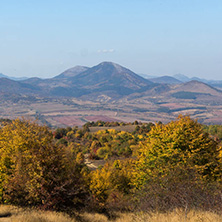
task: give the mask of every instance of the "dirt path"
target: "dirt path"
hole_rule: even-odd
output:
[[[105,163],[105,161],[103,160],[90,160],[89,158],[89,154],[85,154],[84,157],[84,163],[92,170],[96,170],[98,167],[102,165],[102,167]]]
[[[85,154],[84,157],[84,162],[90,169],[94,170],[98,168],[98,166],[97,166],[92,162],[94,161],[89,160],[89,154]]]

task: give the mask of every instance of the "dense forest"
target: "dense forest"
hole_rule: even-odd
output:
[[[218,125],[206,126],[202,125],[188,116],[179,116],[176,120],[166,124],[160,123],[141,123],[136,121],[132,123],[121,123],[115,122],[111,123],[99,121],[85,124],[82,128],[74,127],[52,129],[24,119],[8,120],[1,120],[0,137],[0,204],[11,204],[19,206],[33,206],[37,208],[64,211],[68,212],[73,209],[103,212],[114,211],[141,211],[154,210],[165,211],[177,208],[198,209],[220,211],[222,203],[221,197],[222,179],[222,152],[221,148],[222,126]],[[130,125],[135,126],[131,132],[123,130]],[[94,162],[96,167],[92,168],[87,162]],[[92,127],[97,127],[98,131],[92,132]],[[122,127],[122,130],[116,130],[116,126]],[[99,161],[100,165],[95,164]]]

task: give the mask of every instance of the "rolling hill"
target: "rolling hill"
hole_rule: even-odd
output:
[[[215,88],[205,83],[199,81],[193,80],[188,82],[187,82],[176,86],[176,87],[172,90],[176,92],[181,91],[191,92],[200,93],[207,93],[214,96],[219,95],[221,95],[222,91]]]
[[[25,94],[29,93],[34,94],[39,93],[37,92],[41,89],[37,86],[26,83],[20,82],[21,81],[16,81],[6,78],[0,78],[0,92],[9,93]]]

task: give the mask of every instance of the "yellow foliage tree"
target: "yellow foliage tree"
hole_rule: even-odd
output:
[[[112,163],[107,163],[100,169],[95,170],[97,171],[92,171],[91,174],[90,189],[93,195],[98,202],[104,205],[107,201],[112,195],[112,194],[116,192],[123,195],[125,194],[129,194],[131,188],[132,166],[132,160],[127,160],[123,161],[117,160]],[[118,199],[117,195],[116,198]]]
[[[192,120],[189,116],[184,116],[180,115],[178,119],[167,124],[158,124],[148,133],[148,137],[146,141],[142,143],[140,148],[134,176],[134,184],[137,188],[147,183],[149,179],[155,176],[163,176],[167,174],[176,167],[185,168],[191,168],[198,172],[203,178],[210,180],[219,180],[221,177],[221,163],[219,159],[220,148],[217,141],[212,138],[206,133],[204,133],[202,126],[196,120]]]
[[[52,134],[46,126],[40,126],[36,123],[18,119],[0,129],[0,193],[2,202],[9,202],[20,205],[43,205],[49,208],[56,208],[60,206],[68,204],[72,205],[74,200],[81,192],[81,181],[80,169],[76,166],[77,164],[71,152],[62,146],[57,146],[54,144]]]

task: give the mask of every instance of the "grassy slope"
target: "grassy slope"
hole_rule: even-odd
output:
[[[208,221],[217,222],[222,222],[222,216],[212,212],[195,211],[191,211],[187,212],[180,210],[176,210],[172,212],[164,213],[121,213],[117,213],[114,218],[110,220],[104,215],[96,213],[95,214],[89,213],[76,214],[76,218],[72,218],[65,214],[55,212],[31,210],[25,210],[21,208],[17,208],[12,206],[0,206],[0,222],[76,222],[80,221],[89,222],[106,222],[110,221],[117,222],[148,222],[146,221],[153,222],[210,222]]]

